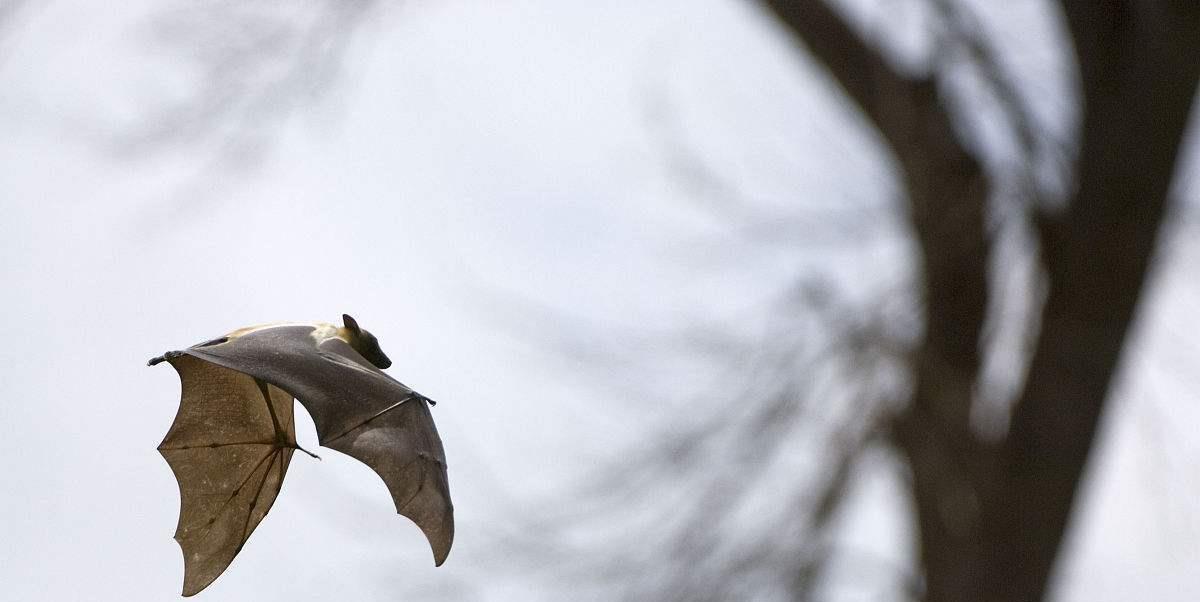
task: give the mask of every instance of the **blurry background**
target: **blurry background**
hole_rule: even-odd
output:
[[[1199,306],[1195,136],[1182,136],[1195,84],[1197,10],[1172,1],[1080,9],[1085,2],[922,0],[752,3],[728,0],[633,2],[133,2],[7,1],[0,4],[0,273],[7,345],[0,351],[0,471],[0,579],[6,600],[173,600],[181,585],[176,482],[155,449],[178,408],[178,376],[145,360],[245,325],[275,320],[334,321],[347,311],[379,337],[398,378],[441,402],[433,411],[448,453],[459,535],[446,566],[435,570],[419,530],[395,514],[384,487],[367,467],[326,449],[321,463],[297,455],[275,507],[225,574],[200,596],[214,600],[804,599],[841,600],[966,599],[1004,583],[1013,599],[1104,600],[1200,598],[1200,536],[1194,318]],[[299,411],[301,444],[315,444],[311,422]],[[1146,284],[1140,278],[1163,222]]]

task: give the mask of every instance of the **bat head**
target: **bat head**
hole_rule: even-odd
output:
[[[367,330],[360,328],[354,318],[347,314],[343,314],[344,327],[349,337],[349,343],[352,348],[378,368],[385,369],[391,366],[391,361],[380,348],[377,338]]]

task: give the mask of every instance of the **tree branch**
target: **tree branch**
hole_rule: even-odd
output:
[[[964,372],[972,381],[979,362],[978,342],[987,300],[986,267],[987,240],[983,216],[989,189],[980,165],[961,143],[945,105],[940,102],[932,80],[907,78],[891,68],[877,51],[866,44],[823,0],[767,0],[766,4],[828,70],[884,136],[900,164],[910,203],[910,220],[919,239],[925,276],[927,313],[940,318],[927,324],[926,345],[936,349],[938,367]],[[959,408],[960,414],[952,422],[965,422],[966,408]]]
[[[961,142],[946,105],[939,100],[933,78],[907,78],[891,68],[876,50],[867,45],[823,0],[769,0],[765,2],[824,65],[881,133],[896,157],[909,198],[909,218],[917,240],[923,277],[921,293],[925,309],[925,337],[914,358],[915,374],[912,403],[893,425],[894,442],[902,450],[913,472],[912,489],[917,510],[927,601],[977,599],[980,553],[978,515],[972,505],[984,483],[983,465],[985,450],[974,436],[969,418],[980,363],[980,342],[988,300],[987,257],[990,246],[985,227],[985,211],[991,186],[980,165]],[[955,516],[948,520],[945,510],[953,506]]]
[[[973,13],[958,0],[930,0],[930,4],[938,12],[952,43],[959,46],[967,53],[980,75],[991,91],[1010,127],[1019,150],[1031,160],[1037,156],[1039,124],[1024,99],[1013,79],[1004,68]]]
[[[843,18],[823,0],[766,0],[765,3],[781,22],[791,30],[817,60],[823,64],[852,100],[895,149],[904,146],[906,134],[893,117],[892,105],[897,95],[910,96],[921,93],[928,95],[930,81],[909,78],[894,70],[880,53],[859,36]]]

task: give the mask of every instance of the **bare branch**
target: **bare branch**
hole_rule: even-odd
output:
[[[730,366],[731,375],[687,403],[686,419],[671,412],[662,425],[641,437],[642,443],[624,450],[571,496],[572,504],[556,503],[547,513],[538,512],[526,530],[544,535],[528,565],[540,571],[553,562],[555,574],[569,581],[573,597],[582,597],[580,582],[593,586],[599,599],[713,600],[759,598],[793,598],[798,588],[811,587],[835,552],[829,531],[861,454],[881,441],[877,435],[897,407],[904,388],[894,380],[911,341],[900,340],[890,317],[853,309],[837,302],[828,292],[818,295],[802,290],[776,308],[780,322],[749,348],[752,358],[709,349]],[[807,322],[829,330],[803,336]],[[903,567],[885,567],[903,581]],[[793,463],[797,453],[809,459],[796,468]],[[548,562],[545,549],[555,550]]]
[[[138,154],[160,150],[165,147],[207,144],[214,146],[218,160],[245,160],[255,154],[299,107],[319,97],[338,76],[350,40],[376,6],[374,0],[324,1],[286,8],[263,2],[222,2],[161,11],[151,25],[151,33],[166,49],[183,53],[182,59],[195,69],[197,82],[193,93],[181,101],[164,108],[119,142],[119,152]]]
[[[941,16],[949,44],[964,49],[991,90],[1007,120],[1023,155],[1032,159],[1038,155],[1039,133],[1042,129],[1023,97],[1016,83],[1002,64],[975,15],[959,0],[929,0]]]
[[[827,69],[854,102],[873,123],[888,142],[899,153],[911,143],[906,139],[912,134],[911,123],[905,123],[908,116],[903,114],[897,121],[896,104],[898,98],[930,97],[932,81],[905,77],[891,67],[881,54],[858,35],[842,17],[824,0],[765,0],[765,3]]]

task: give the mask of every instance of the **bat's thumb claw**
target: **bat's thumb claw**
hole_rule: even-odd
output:
[[[179,357],[184,353],[180,351],[168,351],[162,355],[150,359],[147,363],[148,366],[153,366],[168,360]]]

